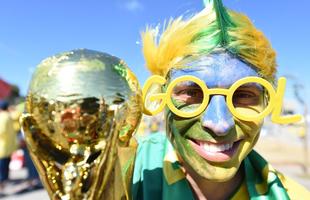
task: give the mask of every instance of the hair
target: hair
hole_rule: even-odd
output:
[[[0,100],[0,110],[2,110],[7,111],[9,106],[9,102],[5,100]]]
[[[154,28],[148,26],[145,31],[141,33],[142,38],[143,52],[147,67],[153,74],[165,76],[170,69],[182,67],[180,61],[189,56],[194,56],[207,55],[215,52],[221,48],[231,53],[247,63],[253,65],[263,77],[273,80],[276,72],[276,54],[269,42],[262,32],[255,28],[248,17],[242,14],[226,9],[220,0],[205,0],[205,8],[200,12],[188,19],[185,19],[181,16],[175,19],[170,19],[160,36],[159,31],[159,25]]]

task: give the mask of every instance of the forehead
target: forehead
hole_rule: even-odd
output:
[[[172,80],[178,77],[186,75],[191,75],[196,77],[204,81],[208,87],[219,87],[226,88],[230,87],[233,83],[242,78],[250,76],[259,76],[258,72],[250,65],[237,58],[229,53],[220,53],[207,55],[203,55],[190,61],[185,64],[184,68],[174,69],[170,70],[170,79]]]

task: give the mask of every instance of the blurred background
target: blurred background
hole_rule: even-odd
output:
[[[16,120],[23,109],[23,102],[32,73],[39,62],[43,59],[56,53],[79,48],[86,48],[105,52],[123,58],[136,75],[142,85],[149,75],[144,66],[144,61],[141,53],[140,32],[144,30],[147,25],[155,26],[159,24],[164,25],[164,20],[182,15],[190,16],[204,8],[202,0],[172,0],[168,1],[160,0],[155,1],[147,0],[118,0],[110,1],[90,0],[86,1],[78,0],[44,0],[0,0],[0,99],[8,100],[10,104],[9,111],[15,121],[15,129],[19,145],[11,156],[10,171],[10,180],[7,187],[0,192],[0,198],[7,199],[48,199],[47,195],[35,178],[31,177],[31,166],[27,159],[22,137],[19,133],[19,128]],[[289,114],[298,113],[304,116],[303,121],[297,124],[283,125],[274,125],[267,119],[261,133],[261,137],[256,148],[273,166],[302,184],[310,190],[309,161],[310,155],[308,145],[310,139],[307,125],[310,119],[308,109],[310,105],[309,96],[310,78],[309,53],[308,49],[310,42],[310,28],[309,24],[310,14],[308,10],[310,2],[306,0],[286,1],[273,1],[263,0],[257,1],[235,0],[224,0],[224,4],[231,9],[245,13],[249,16],[257,28],[261,29],[270,40],[278,56],[278,76],[287,76],[287,87],[285,99],[284,112]],[[162,115],[154,117],[144,117],[137,134],[142,136],[163,129],[164,120]]]

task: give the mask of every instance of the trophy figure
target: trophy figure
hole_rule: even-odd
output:
[[[25,135],[25,139],[31,155],[43,183],[51,199],[63,200],[90,199],[129,199],[127,189],[121,189],[123,180],[118,163],[118,148],[128,147],[132,135],[140,121],[142,113],[140,88],[136,78],[123,61],[118,58],[105,53],[83,49],[79,49],[52,56],[42,61],[37,67],[33,75],[28,92],[26,102],[26,110],[20,120]]]

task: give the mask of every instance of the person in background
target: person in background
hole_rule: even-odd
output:
[[[11,116],[14,122],[14,129],[19,139],[19,148],[23,149],[25,166],[27,170],[26,185],[27,183],[27,190],[31,190],[41,188],[43,187],[40,181],[39,175],[32,161],[27,148],[26,144],[24,140],[24,136],[21,132],[21,128],[19,123],[19,119],[24,110],[24,103],[21,103],[16,105],[9,108]]]
[[[9,168],[10,158],[12,154],[16,149],[17,145],[17,141],[16,134],[14,130],[13,120],[11,119],[10,114],[8,111],[9,104],[6,100],[1,100],[0,103],[0,191],[4,191],[3,190],[9,178]]]

